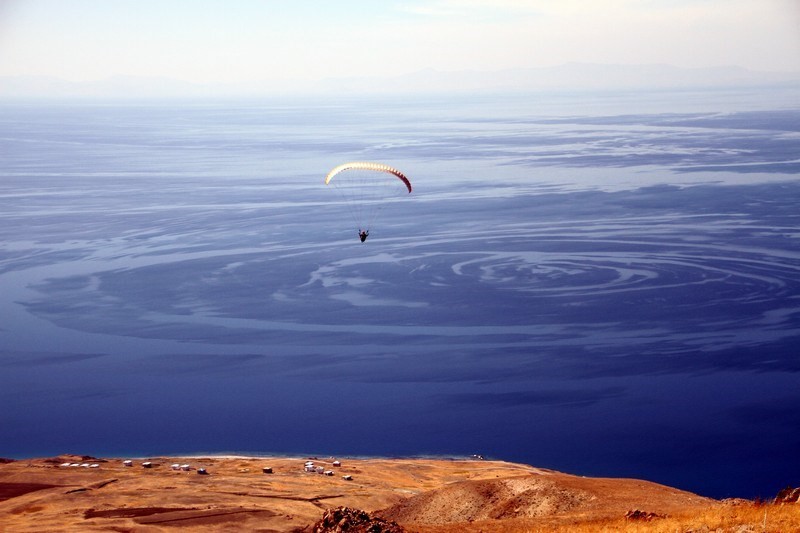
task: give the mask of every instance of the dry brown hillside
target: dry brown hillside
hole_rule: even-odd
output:
[[[381,516],[402,523],[440,524],[491,519],[500,520],[515,518],[543,518],[564,515],[595,518],[622,517],[628,510],[637,509],[660,514],[673,513],[678,510],[715,505],[716,501],[646,481],[626,479],[585,478],[554,472],[539,472],[498,479],[461,481],[407,499],[381,512]]]
[[[344,506],[369,512],[374,518],[397,523],[407,531],[433,532],[594,531],[659,531],[658,527],[672,524],[665,531],[716,531],[695,526],[698,519],[710,525],[720,516],[731,517],[745,509],[756,509],[742,520],[763,521],[764,509],[747,502],[736,507],[650,482],[636,480],[586,478],[506,462],[434,459],[354,459],[314,458],[311,472],[304,468],[309,458],[185,457],[158,457],[138,459],[126,467],[122,460],[69,456],[0,463],[0,530],[5,532],[50,531],[98,531],[145,532],[185,530],[216,531],[310,532],[326,510]],[[768,508],[767,529],[742,529],[736,531],[800,531],[800,504]],[[635,519],[625,519],[626,512],[637,509],[643,513]],[[655,517],[649,523],[640,517]]]

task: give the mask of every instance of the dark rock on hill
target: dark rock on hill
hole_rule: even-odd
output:
[[[314,524],[312,529],[313,533],[405,533],[404,529],[395,523],[371,516],[366,512],[362,510],[345,507],[339,507],[326,510],[321,520]]]

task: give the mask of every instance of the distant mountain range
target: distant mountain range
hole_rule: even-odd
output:
[[[555,90],[698,89],[703,88],[776,86],[783,85],[800,87],[800,72],[758,72],[739,67],[685,68],[657,64],[639,65],[612,65],[581,63],[569,63],[560,66],[489,71],[442,71],[429,69],[392,77],[364,77],[333,78],[311,81],[287,80],[240,83],[201,84],[166,78],[151,77],[113,76],[106,79],[88,82],[73,82],[47,76],[28,76],[0,77],[0,98],[172,98],[189,97],[193,98],[263,96],[276,94],[373,93],[465,93],[520,92]]]
[[[552,90],[675,89],[713,87],[753,86],[792,84],[800,85],[800,72],[790,73],[757,72],[738,67],[724,67],[693,69],[682,68],[665,65],[610,65],[583,63],[568,63],[561,66],[502,70],[488,72],[470,71],[446,72],[430,69],[392,78],[358,78],[327,80],[326,83],[343,90],[355,90],[366,87],[378,92],[516,92]]]

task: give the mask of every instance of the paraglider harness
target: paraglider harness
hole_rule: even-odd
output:
[[[362,243],[365,242],[365,241],[369,235],[369,230],[359,230],[359,237]]]

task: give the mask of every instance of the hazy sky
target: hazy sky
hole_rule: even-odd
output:
[[[664,63],[682,67],[737,65],[756,70],[800,71],[800,0],[267,0],[0,0],[0,75],[51,75],[74,81],[93,80],[119,74],[161,76],[196,82],[233,82],[280,79],[314,80],[334,76],[403,74],[427,68],[442,70],[491,70],[515,67],[550,66],[572,61],[623,64]]]

